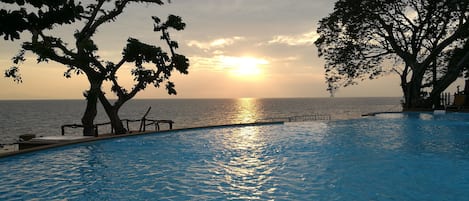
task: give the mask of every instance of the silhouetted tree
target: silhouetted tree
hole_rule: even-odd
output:
[[[329,85],[328,90],[333,91],[339,87],[356,84],[356,80],[373,79],[387,73],[394,72],[400,76],[402,89],[405,99],[404,109],[408,109],[422,106],[422,88],[431,87],[430,98],[435,105],[439,104],[439,95],[444,90],[459,76],[468,64],[467,59],[468,55],[467,46],[469,35],[469,0],[443,0],[439,1],[427,0],[364,0],[360,1],[350,0],[339,0],[335,5],[334,11],[320,21],[318,31],[320,37],[315,43],[319,51],[319,56],[324,57],[326,61],[325,67],[326,81]]]
[[[168,31],[169,27],[176,30],[183,30],[185,25],[179,16],[170,15],[165,23],[160,23],[160,18],[153,17],[155,22],[154,31],[162,33],[161,39],[165,40],[170,50],[169,54],[161,49],[162,48],[146,44],[141,42],[136,39],[130,38],[124,50],[122,59],[116,64],[109,62],[106,63],[106,70],[108,73],[106,79],[112,82],[112,91],[117,95],[118,99],[112,105],[103,92],[99,93],[99,98],[117,133],[123,133],[126,131],[118,115],[119,110],[123,104],[134,97],[139,91],[144,90],[150,83],[156,87],[160,87],[161,83],[166,82],[165,88],[169,94],[176,95],[175,84],[168,80],[174,70],[184,74],[188,74],[188,69],[189,65],[188,60],[185,56],[175,53],[175,49],[178,48],[178,43],[171,40]],[[131,72],[134,77],[135,84],[130,91],[121,86],[117,80],[116,73],[126,62],[134,63],[134,67]],[[146,68],[144,65],[153,65],[157,68]]]
[[[101,25],[115,21],[117,16],[121,14],[129,3],[145,3],[162,5],[164,1],[158,0],[103,0],[76,2],[72,0],[64,1],[28,0],[1,0],[8,6],[0,11],[0,35],[4,35],[5,40],[11,40],[20,39],[20,32],[27,31],[31,33],[31,39],[23,44],[19,54],[12,59],[16,65],[5,71],[5,76],[14,78],[16,82],[21,82],[18,64],[24,61],[24,51],[30,51],[38,55],[38,62],[54,61],[65,65],[67,69],[63,76],[68,78],[75,74],[85,74],[90,84],[90,88],[84,94],[88,103],[82,119],[84,127],[84,135],[94,135],[93,123],[97,113],[97,102],[99,98],[106,111],[117,134],[127,132],[117,114],[121,106],[150,84],[159,87],[164,82],[169,94],[176,94],[173,83],[169,79],[174,69],[186,75],[189,65],[188,60],[185,56],[177,54],[175,50],[178,46],[177,42],[170,39],[168,29],[183,30],[185,25],[179,16],[170,15],[167,21],[161,22],[159,18],[153,17],[155,23],[154,31],[162,33],[161,39],[165,41],[170,51],[168,54],[162,48],[143,43],[133,38],[129,38],[122,54],[122,59],[116,63],[100,60],[98,53],[98,47],[93,40],[93,36]],[[71,46],[58,37],[51,35],[49,30],[53,30],[63,24],[70,24],[74,23],[82,29],[77,29],[74,35],[74,42]],[[119,84],[116,74],[123,65],[130,62],[134,64],[132,73],[135,83],[132,89],[127,90]],[[112,90],[119,98],[112,105],[102,90],[102,82],[112,82]]]

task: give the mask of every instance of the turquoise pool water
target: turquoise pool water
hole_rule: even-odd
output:
[[[366,118],[325,122],[288,123],[283,125],[232,127],[212,129],[199,129],[108,140],[52,149],[0,159],[0,200],[286,200],[467,200],[469,196],[469,121],[469,115],[454,113],[443,115],[434,115],[430,113],[406,113],[402,114],[384,114]]]

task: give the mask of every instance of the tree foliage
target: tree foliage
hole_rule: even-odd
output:
[[[69,24],[81,19],[80,14],[84,12],[84,9],[81,4],[76,4],[73,0],[61,1],[35,0],[2,0],[3,3],[13,6],[15,5],[20,7],[19,9],[13,10],[4,9],[0,10],[0,36],[3,35],[5,40],[14,40],[20,38],[20,33],[26,30],[41,30],[52,29],[54,25],[58,25]],[[35,9],[26,9],[29,7]]]
[[[411,92],[419,91],[427,84],[432,87],[437,84],[434,80],[442,80],[453,66],[448,64],[451,59],[454,63],[456,50],[462,48],[469,38],[469,0],[444,0],[440,1],[428,0],[364,0],[360,1],[348,0],[339,0],[335,5],[334,11],[328,16],[322,19],[319,24],[318,32],[320,36],[316,42],[319,52],[319,56],[326,60],[325,70],[326,76],[326,81],[329,85],[328,90],[332,91],[340,87],[356,84],[357,80],[373,79],[390,72],[398,73],[401,79],[404,95],[413,97],[420,96]],[[437,68],[437,79],[428,79],[436,72],[432,67]],[[458,75],[463,70],[462,66],[458,66],[456,70]]]
[[[185,56],[175,53],[175,49],[179,46],[176,41],[171,40],[168,29],[172,28],[176,30],[184,30],[185,24],[179,16],[170,15],[167,20],[162,24],[158,17],[153,17],[155,24],[155,30],[162,33],[161,39],[165,41],[168,46],[170,51],[169,53],[165,52],[162,48],[140,42],[139,40],[132,38],[128,39],[127,44],[122,53],[122,60],[116,64],[107,61],[106,68],[108,73],[105,79],[112,82],[112,91],[117,95],[118,99],[114,107],[120,108],[121,104],[135,96],[139,91],[143,90],[149,85],[159,88],[163,82],[166,82],[165,87],[169,95],[170,94],[176,95],[175,84],[169,80],[174,69],[183,74],[188,74],[188,69],[189,65],[188,60]],[[131,73],[134,78],[135,84],[131,90],[127,90],[119,84],[115,73],[122,67],[124,63],[134,63]],[[107,105],[106,100],[102,98],[100,100]],[[149,67],[145,65],[151,65]]]
[[[27,31],[31,33],[31,38],[23,43],[19,54],[13,58],[14,66],[5,72],[5,76],[14,78],[18,82],[22,81],[19,71],[19,65],[24,59],[24,52],[29,51],[37,55],[37,62],[55,61],[66,66],[64,77],[70,77],[75,74],[85,74],[90,84],[90,89],[84,92],[87,102],[87,107],[82,121],[85,126],[85,134],[88,135],[92,132],[93,120],[96,115],[96,103],[98,98],[103,105],[117,133],[126,132],[118,115],[119,108],[127,101],[133,98],[136,94],[150,85],[158,87],[165,82],[165,88],[169,94],[176,94],[175,84],[169,80],[174,70],[184,74],[188,74],[189,60],[183,55],[177,54],[178,43],[170,38],[169,29],[178,31],[183,30],[186,25],[179,16],[171,15],[163,22],[157,17],[152,17],[154,21],[154,31],[161,33],[161,38],[169,48],[167,53],[163,48],[141,42],[137,39],[130,37],[122,53],[122,58],[116,62],[100,60],[99,49],[93,38],[99,27],[107,23],[113,23],[130,3],[142,3],[162,5],[164,2],[160,0],[116,0],[74,1],[2,0],[4,4],[9,4],[6,9],[0,10],[0,36],[4,36],[4,40],[14,40],[19,39],[22,32]],[[130,89],[126,89],[120,84],[116,74],[126,62],[132,64],[133,68],[130,75],[134,77],[134,86]],[[73,43],[69,44],[65,42],[51,31],[64,24],[73,24],[80,28],[75,31]],[[112,105],[101,88],[103,82],[110,82],[112,86],[112,91],[119,99]]]

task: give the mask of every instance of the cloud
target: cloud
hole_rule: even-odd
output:
[[[277,62],[292,62],[300,60],[299,57],[295,56],[291,56],[289,57],[285,57],[272,59],[275,60]]]
[[[216,57],[209,57],[193,56],[189,56],[189,58],[191,66],[191,71],[194,70],[213,70],[217,71],[222,70],[218,67],[217,67],[220,63]]]
[[[215,55],[220,55],[224,54],[224,52],[220,50],[216,50],[211,53]]]
[[[248,67],[260,65],[266,65],[270,63],[269,60],[263,58],[249,57],[242,57],[222,55],[216,55],[212,57],[207,57],[193,56],[189,58],[191,62],[191,68],[194,70],[204,70],[219,71],[230,70],[237,67],[242,66],[246,66]]]
[[[268,44],[285,44],[291,46],[305,46],[313,45],[315,40],[319,37],[319,36],[316,31],[312,31],[307,33],[296,35],[280,35],[274,36],[272,40],[268,41]]]
[[[226,38],[220,38],[207,42],[203,42],[195,40],[191,40],[186,44],[190,47],[196,47],[203,50],[209,50],[213,49],[222,48],[232,45],[237,41],[243,40],[244,38],[245,37],[234,36],[236,37]]]

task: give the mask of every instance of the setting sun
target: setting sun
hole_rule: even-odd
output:
[[[258,76],[262,74],[262,70],[259,65],[265,65],[269,63],[267,60],[251,57],[222,57],[221,60],[223,64],[224,65],[229,68],[231,73],[236,76]]]

